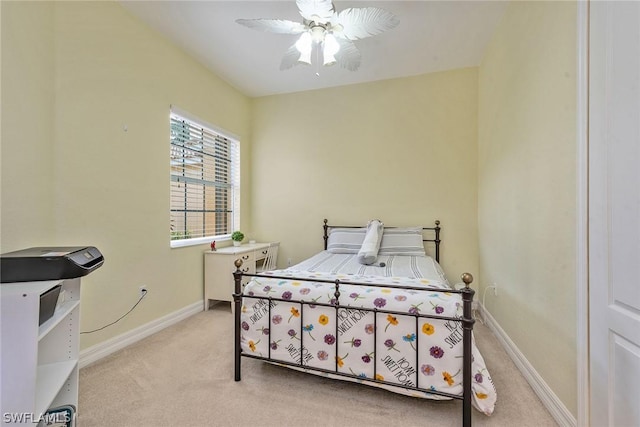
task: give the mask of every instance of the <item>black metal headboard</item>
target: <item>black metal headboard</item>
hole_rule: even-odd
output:
[[[435,257],[434,257],[437,262],[440,262],[440,233],[441,229],[439,220],[435,220],[435,227],[421,227],[425,230],[434,232],[434,238],[430,239],[426,238],[423,238],[423,242],[433,242],[435,245]],[[324,219],[324,223],[323,227],[324,231],[323,237],[324,241],[324,249],[327,250],[328,240],[328,232],[329,228],[363,228],[363,225],[356,226],[350,225],[346,226],[340,225],[329,225],[327,219]],[[383,228],[399,228],[397,227],[390,227],[386,226]]]

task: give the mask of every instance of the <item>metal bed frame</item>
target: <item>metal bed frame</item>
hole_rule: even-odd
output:
[[[440,233],[441,229],[439,220],[435,220],[435,227],[423,227],[423,230],[429,231],[433,231],[434,235],[432,239],[427,238],[423,238],[423,242],[433,242],[435,245],[435,260],[439,263],[440,251]],[[354,229],[359,228],[363,228],[363,226],[342,226],[344,225],[337,226],[333,226],[328,224],[328,220],[324,218],[323,223],[323,230],[324,250],[327,250],[329,229],[334,228],[350,228]],[[392,229],[398,227],[388,226],[384,226],[385,229]]]
[[[376,357],[374,360],[374,378],[364,378],[338,371],[337,359],[334,369],[331,370],[304,365],[303,355],[304,341],[300,339],[300,359],[298,363],[289,362],[271,358],[270,346],[267,357],[244,353],[241,348],[241,319],[243,291],[242,277],[265,277],[259,274],[248,274],[241,271],[242,259],[237,259],[234,264],[237,270],[233,273],[236,290],[233,295],[235,332],[234,359],[234,381],[241,381],[241,357],[248,357],[306,370],[328,373],[334,375],[358,379],[363,382],[383,384],[428,393],[462,401],[462,410],[463,426],[470,427],[472,418],[472,333],[474,321],[472,314],[472,302],[475,291],[469,287],[474,278],[468,273],[462,274],[461,278],[465,286],[461,289],[444,290],[435,288],[414,287],[385,284],[360,283],[351,281],[310,279],[287,276],[267,275],[271,278],[334,284],[335,288],[334,295],[334,303],[330,304],[313,302],[312,304],[335,308],[336,335],[337,334],[339,310],[342,309],[374,312],[374,327],[377,331],[377,313],[415,317],[416,338],[418,335],[419,318],[436,319],[446,321],[461,322],[463,330],[463,394],[459,395],[418,387],[418,380],[415,387],[377,379]],[[355,285],[371,287],[386,287],[408,289],[420,291],[456,293],[461,294],[463,305],[463,316],[459,318],[425,314],[400,312],[375,308],[364,308],[340,303],[340,285]],[[268,300],[269,319],[271,319],[271,307],[274,302],[299,303],[303,314],[304,306],[311,303],[301,300],[286,300],[278,298],[245,295],[253,299]],[[422,241],[435,243],[435,258],[439,263],[440,221],[436,220],[435,227],[424,227],[423,230],[434,231],[434,238],[426,239]],[[329,228],[363,228],[359,226],[331,226],[324,218],[324,246],[326,251]],[[374,334],[374,348],[377,348],[377,334]],[[271,327],[267,338],[271,341]],[[336,354],[338,354],[338,341],[336,341]],[[416,367],[418,355],[416,350]],[[299,336],[304,337],[301,330]]]

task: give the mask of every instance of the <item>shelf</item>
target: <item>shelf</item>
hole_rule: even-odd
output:
[[[61,280],[2,284],[0,296],[2,314],[0,356],[2,363],[2,374],[1,389],[3,413],[27,413],[38,418],[49,409],[52,404],[67,404],[78,407],[78,382],[80,291],[80,278]],[[56,307],[51,317],[39,326],[41,295],[59,284],[67,298]],[[36,427],[31,423],[18,423],[22,425]]]
[[[36,394],[34,411],[34,415],[38,416],[46,411],[59,393],[67,380],[77,366],[78,359],[67,361],[47,364],[38,366],[37,370],[36,385]],[[76,404],[73,401],[68,403]]]
[[[38,340],[40,340],[45,336],[61,321],[72,311],[80,304],[80,300],[71,300],[64,303],[56,309],[52,317],[45,322],[39,327]]]

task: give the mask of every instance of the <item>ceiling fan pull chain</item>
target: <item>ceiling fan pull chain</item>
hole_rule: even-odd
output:
[[[320,61],[319,56],[320,48],[320,44],[316,44],[315,48],[316,52],[316,59],[315,63],[316,71],[315,73],[319,78],[320,74]]]

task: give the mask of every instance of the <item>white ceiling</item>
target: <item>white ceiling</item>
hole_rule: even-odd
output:
[[[354,42],[362,54],[362,65],[355,73],[336,66],[319,68],[300,65],[288,70],[279,71],[282,54],[295,42],[297,36],[261,32],[236,24],[238,18],[264,18],[302,21],[294,0],[280,1],[183,1],[128,1],[120,0],[121,4],[134,15],[162,34],[245,95],[253,97],[310,90],[421,74],[464,67],[479,65],[485,48],[507,5],[507,1],[455,1],[333,1],[337,11],[350,7],[379,7],[394,13],[401,23],[394,29],[373,37]]]

